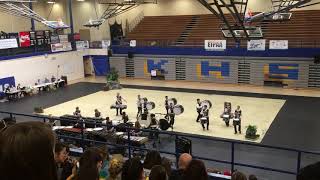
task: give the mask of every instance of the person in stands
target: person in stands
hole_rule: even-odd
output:
[[[174,170],[171,174],[170,176],[170,180],[183,180],[183,177],[185,173],[186,169],[191,161],[192,160],[192,156],[191,155],[187,153],[184,153],[180,155],[178,163],[178,170]]]
[[[145,176],[148,177],[153,166],[157,165],[161,165],[162,161],[160,154],[158,151],[150,150],[152,151],[149,151],[146,155],[143,166],[144,168]]]
[[[166,171],[166,169],[161,165],[156,165],[152,167],[149,177],[149,180],[167,180],[168,178]]]
[[[39,122],[22,122],[10,126],[1,132],[0,137],[0,170],[1,174],[0,179],[3,180],[18,180],[22,179],[39,180],[57,180],[57,175],[54,158],[54,153],[55,137],[52,131],[48,126],[43,123]]]
[[[231,180],[247,180],[247,179],[246,175],[238,171],[236,171],[232,173]]]
[[[75,166],[76,162],[69,157],[69,150],[68,146],[62,143],[58,142],[55,146],[55,159],[57,171],[57,176],[58,180],[64,180],[68,178],[72,173],[72,168]]]
[[[199,160],[191,160],[185,171],[183,180],[208,180],[208,175],[206,171],[206,168],[203,162]]]
[[[318,162],[313,164],[312,164],[305,167],[300,170],[297,176],[297,180],[319,180],[320,178],[320,162]]]

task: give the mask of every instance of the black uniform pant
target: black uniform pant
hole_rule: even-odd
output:
[[[207,130],[209,130],[209,117],[207,117],[207,122],[206,123],[201,123],[204,131],[205,127],[205,125],[203,124],[207,124],[206,125]]]
[[[173,127],[175,120],[175,114],[170,114],[169,117],[170,117],[170,121],[169,122],[171,127]]]
[[[169,107],[167,106],[165,106],[166,110],[166,113],[169,114]]]
[[[241,133],[241,121],[233,121],[234,131],[234,133],[237,133],[239,130],[239,133]],[[238,127],[238,131],[237,130],[237,125]]]
[[[122,108],[116,108],[116,114],[118,117],[119,111],[120,109],[120,115],[122,115]]]
[[[142,107],[138,107],[137,117],[139,117],[142,113]]]
[[[199,122],[200,119],[202,115],[201,116],[201,111],[197,111],[198,115],[196,121],[197,122]]]

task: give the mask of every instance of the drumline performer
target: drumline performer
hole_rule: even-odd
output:
[[[74,113],[73,114],[74,116],[81,117],[81,112],[79,108],[80,107],[76,107],[76,109]]]
[[[172,129],[173,129],[173,127],[175,120],[174,108],[174,104],[172,103],[171,102],[168,108],[168,111],[169,123]]]
[[[121,108],[122,104],[122,100],[124,100],[126,103],[126,100],[120,96],[120,93],[117,93],[116,100],[116,104],[115,102],[116,106],[116,116],[118,116],[119,110],[120,108],[120,115],[122,115],[122,106]]]
[[[97,111],[99,110],[97,109],[94,110],[95,114],[95,118],[101,118],[101,112]]]
[[[136,118],[137,116],[137,119],[140,115],[141,117],[142,112],[142,108],[141,97],[142,96],[138,95],[137,100],[137,106],[138,110]]]
[[[129,118],[127,114],[125,113],[127,112],[123,112],[122,115],[122,117],[123,123],[127,123],[129,120]]]
[[[200,99],[197,99],[196,109],[198,114],[196,121],[197,122],[199,122],[200,121],[202,108],[201,104]]]
[[[209,129],[209,108],[208,110],[207,105],[204,105],[201,112],[201,119],[204,119],[205,117],[205,120],[201,120],[201,124],[203,128],[204,131],[205,129],[205,125],[204,125],[205,123],[208,131]]]
[[[169,114],[169,107],[168,96],[165,96],[165,106],[167,114]]]
[[[242,112],[239,105],[238,107],[237,105],[237,109],[235,110],[233,122],[234,129],[234,133],[237,134],[237,127],[238,125],[238,130],[241,135],[241,120]]]

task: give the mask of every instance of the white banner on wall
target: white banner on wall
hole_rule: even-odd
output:
[[[247,41],[247,50],[250,51],[265,51],[266,41],[265,39],[262,39],[258,40],[253,40]]]
[[[205,50],[214,51],[222,51],[226,49],[226,40],[205,40],[204,43]]]
[[[60,44],[61,43],[68,42],[68,35],[59,35]]]
[[[269,43],[269,49],[288,49],[288,40],[270,40]]]
[[[18,47],[17,39],[0,39],[0,49],[18,48],[16,47]]]
[[[136,40],[130,40],[130,47],[136,47]]]
[[[102,40],[102,48],[104,49],[108,49],[109,46],[110,48],[111,42],[110,40],[109,40]]]
[[[66,43],[61,43],[51,44],[51,51],[54,52],[70,51],[72,50],[72,47],[70,42],[64,42]]]
[[[87,41],[76,41],[76,49],[78,50],[82,50],[90,48],[89,47],[89,42]]]

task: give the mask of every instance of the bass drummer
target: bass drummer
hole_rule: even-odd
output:
[[[201,124],[203,128],[204,131],[205,129],[205,125],[203,124],[207,124],[206,125],[207,130],[209,130],[209,110],[207,106],[208,105],[204,105],[201,112]]]
[[[116,106],[116,116],[118,116],[119,112],[120,109],[120,115],[122,115],[122,101],[126,101],[125,102],[127,101],[125,99],[121,97],[120,93],[117,93],[116,100],[116,104],[115,102]]]
[[[140,95],[138,95],[137,98],[137,106],[138,110],[136,118],[137,116],[137,119],[140,115],[141,117],[142,111],[142,105],[141,100],[142,100]]]

